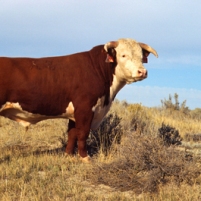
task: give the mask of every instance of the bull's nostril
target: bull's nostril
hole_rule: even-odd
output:
[[[146,69],[141,69],[139,70],[138,71],[138,75],[142,77],[146,77],[148,73]]]
[[[148,74],[148,72],[149,71],[145,70],[145,76],[149,75]]]
[[[140,75],[144,74],[142,72],[142,70],[138,70],[138,74]]]

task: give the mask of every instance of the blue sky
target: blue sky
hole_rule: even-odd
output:
[[[187,101],[186,105],[193,109],[201,106],[201,17],[201,0],[190,1],[176,0],[148,0],[144,1],[132,0],[112,0],[108,1],[98,0],[87,0],[83,1],[79,0],[42,0],[38,1],[34,0],[20,0],[16,1],[10,0],[0,0],[0,56],[40,57],[58,55],[64,55],[88,50],[97,45],[121,38],[132,38],[140,42],[147,43],[157,50],[159,57],[157,60],[152,54],[149,58],[149,63],[144,65],[148,71],[149,76],[146,80],[128,85],[119,92],[117,98],[121,100],[125,100],[130,103],[141,103],[146,106],[160,106],[162,99],[167,98],[171,94],[178,93],[180,102]]]

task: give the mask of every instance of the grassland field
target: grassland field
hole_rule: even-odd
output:
[[[65,146],[67,143],[67,128],[68,120],[59,119],[42,121],[35,125],[31,125],[28,130],[24,128],[17,123],[0,116],[0,200],[4,201],[19,200],[24,201],[35,200],[46,201],[50,200],[83,201],[87,200],[94,201],[102,201],[106,200],[111,201],[148,200],[152,201],[179,200],[183,201],[188,200],[197,201],[201,200],[201,119],[200,114],[195,115],[195,111],[189,111],[187,114],[180,111],[160,107],[152,108],[145,107],[139,104],[129,104],[124,101],[115,101],[109,113],[98,130],[90,133],[88,144],[88,149],[91,156],[91,164],[86,164],[81,162],[79,156],[70,157],[65,155]]]

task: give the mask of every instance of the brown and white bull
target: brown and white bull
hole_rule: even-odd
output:
[[[65,118],[69,119],[68,132],[68,143],[66,149],[66,154],[73,154],[77,141],[78,143],[78,153],[83,159],[87,159],[86,142],[90,129],[97,129],[102,120],[110,108],[111,104],[119,90],[127,84],[142,80],[147,77],[147,72],[142,63],[147,61],[148,53],[153,53],[157,58],[157,52],[149,46],[131,39],[120,39],[116,41],[109,42],[104,45],[97,46],[88,51],[65,56],[41,58],[14,58],[0,57],[0,115],[11,119],[18,122],[25,127],[43,120],[53,118]]]

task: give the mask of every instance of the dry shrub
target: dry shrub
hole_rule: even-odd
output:
[[[138,135],[134,134],[126,138],[123,144],[119,147],[120,157],[108,164],[95,164],[89,173],[89,177],[93,183],[100,184],[104,184],[112,187],[122,191],[127,191],[131,190],[136,193],[149,192],[157,192],[159,185],[163,185],[173,180],[178,185],[182,183],[193,184],[196,177],[198,177],[200,173],[200,170],[196,163],[196,159],[191,157],[189,161],[189,159],[184,152],[179,151],[173,146],[168,147],[163,145],[162,139],[145,135]]]
[[[195,109],[190,111],[190,114],[193,119],[196,119],[201,120],[201,108],[195,108]]]
[[[184,137],[185,141],[187,141],[200,142],[201,140],[201,133],[197,133],[199,134],[186,134]]]
[[[175,110],[179,111],[184,114],[189,114],[190,110],[189,109],[186,105],[186,100],[184,100],[181,104],[178,99],[179,95],[176,93],[174,94],[174,98],[175,100],[173,104],[172,97],[169,93],[169,98],[170,99],[166,100],[167,99],[161,100],[162,106],[162,108],[173,111],[177,111]]]
[[[108,155],[111,149],[113,144],[119,144],[121,140],[122,130],[120,123],[120,117],[115,113],[111,113],[106,116],[98,129],[90,132],[90,135],[87,141],[88,149],[88,154],[92,156],[100,151],[104,154],[107,155]]]
[[[123,136],[122,141],[117,150],[109,152],[113,155],[113,161],[105,164],[95,164],[89,173],[89,179],[96,184],[104,184],[112,187],[118,190],[125,191],[131,190],[137,193],[148,192],[156,192],[160,186],[174,181],[177,186],[182,183],[189,184],[193,184],[195,178],[201,174],[198,166],[197,159],[193,154],[190,155],[185,152],[179,150],[176,146],[181,144],[181,138],[177,129],[168,125],[162,124],[161,116],[156,116],[156,113],[160,111],[144,107],[139,104],[134,104],[130,105],[126,104],[117,103],[115,108],[122,108],[117,114],[123,118],[120,124],[123,128],[123,132],[127,137]],[[103,128],[99,130],[99,134],[101,137],[101,132],[106,138],[109,134],[107,128],[105,131]],[[112,124],[109,120],[108,123],[101,125],[106,127]]]
[[[168,146],[173,145],[181,145],[182,139],[180,135],[179,136],[179,131],[175,129],[175,128],[168,125],[166,125],[163,123],[162,122],[162,126],[163,127],[159,128],[159,137],[163,139],[164,145]]]
[[[126,120],[130,122],[129,128],[130,126],[130,131],[133,132],[133,131],[139,133],[137,134],[150,135],[150,133],[155,135],[157,133],[158,127],[154,120],[153,116],[155,113],[150,109],[145,107],[140,104],[130,104],[127,108],[127,110],[131,113],[130,117],[131,118]]]

